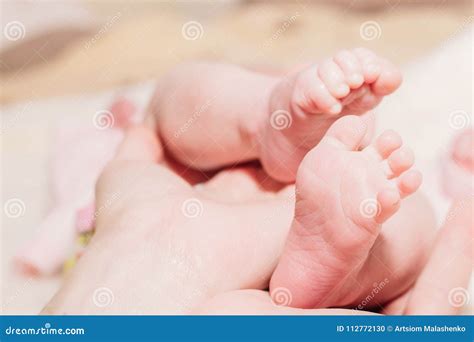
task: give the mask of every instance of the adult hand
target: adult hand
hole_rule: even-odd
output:
[[[220,293],[246,288],[264,289],[274,268],[290,224],[294,201],[286,199],[293,193],[291,188],[265,192],[252,179],[260,174],[247,168],[221,173],[201,187],[194,188],[163,164],[163,152],[153,133],[141,126],[130,129],[114,160],[107,166],[99,180],[96,191],[96,231],[88,247],[64,285],[45,309],[44,313],[109,314],[127,314],[131,313],[166,314],[189,313],[205,301]],[[276,186],[270,181],[266,181],[268,187]],[[228,191],[228,187],[239,190]]]
[[[200,187],[193,187],[164,165],[163,152],[154,135],[143,126],[130,129],[114,161],[110,163],[102,175],[97,187],[97,231],[73,272],[43,312],[58,314],[131,314],[227,313],[266,314],[303,314],[356,313],[356,311],[304,310],[276,306],[278,298],[264,291],[277,261],[291,222],[294,202],[293,187],[280,187],[251,167],[222,172]],[[405,295],[387,307],[386,313],[414,312],[429,313],[421,310],[437,308],[444,314],[448,311],[447,294],[432,301],[427,299],[439,291],[427,281],[443,267],[443,261],[454,252],[439,243],[432,258],[413,290],[407,304]],[[462,267],[457,274],[443,276],[443,291],[463,282],[470,271]],[[465,240],[465,224],[456,229],[444,229],[441,238],[448,238],[454,241]],[[456,260],[465,262],[465,256],[456,256]],[[186,175],[186,170],[180,170],[181,174]],[[453,273],[453,268],[445,270]]]
[[[414,284],[402,295],[386,304],[381,312],[390,315],[452,315],[459,314],[463,305],[467,304],[469,297],[467,288],[472,270],[472,246],[474,225],[472,219],[474,208],[473,196],[454,201],[449,211],[444,225],[437,235],[436,241],[428,261]],[[361,315],[372,314],[367,311],[333,308],[329,309],[297,309],[282,305],[291,302],[290,294],[284,291],[270,295],[267,291],[247,290],[243,290],[220,294],[199,308],[195,313],[210,315],[341,315]]]

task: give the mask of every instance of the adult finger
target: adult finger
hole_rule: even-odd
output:
[[[345,309],[302,309],[289,307],[292,299],[290,295],[283,290],[285,289],[281,289],[271,294],[267,291],[253,290],[241,290],[228,292],[218,295],[202,305],[193,312],[194,314],[211,315],[370,315],[374,313],[365,311]]]
[[[157,166],[157,162],[162,159],[162,149],[157,138],[153,132],[142,125],[130,127],[126,130],[123,141],[118,148],[114,159],[109,162],[104,169],[96,184],[96,211],[99,216],[106,216],[105,213],[113,214],[114,208],[118,208],[135,188],[142,183]]]
[[[143,161],[156,162],[162,158],[163,152],[155,133],[151,130],[143,125],[138,125],[130,128],[125,132],[124,138],[116,153],[116,155],[113,161],[129,160],[130,161]]]
[[[415,285],[408,300],[405,310],[405,314],[418,314],[431,315],[435,314],[448,315],[457,314],[468,301],[469,295],[467,288],[472,270],[472,245],[474,224],[473,223],[474,202],[472,196],[454,202],[448,214],[443,227],[439,233],[432,253],[425,267]]]

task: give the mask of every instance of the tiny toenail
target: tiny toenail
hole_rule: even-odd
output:
[[[342,108],[341,104],[338,103],[338,104],[333,105],[330,109],[330,113],[335,114],[341,113],[340,112]]]
[[[343,84],[338,87],[338,91],[340,96],[344,96],[348,95],[349,91],[350,93],[350,87],[345,84]]]
[[[362,76],[358,74],[356,74],[352,75],[349,79],[349,80],[351,83],[352,84],[362,84],[363,82],[363,78]]]

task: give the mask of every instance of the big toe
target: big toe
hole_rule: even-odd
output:
[[[358,149],[367,131],[367,125],[359,116],[344,116],[335,122],[329,129],[321,142],[323,144],[329,144],[341,149],[352,151]]]
[[[382,66],[382,70],[379,76],[372,86],[372,90],[376,96],[383,96],[388,95],[392,93],[401,85],[402,81],[402,75],[399,69],[389,62],[389,61],[383,60],[381,62]]]

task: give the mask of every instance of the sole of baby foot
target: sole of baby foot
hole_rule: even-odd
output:
[[[389,62],[369,50],[360,48],[351,51],[345,50],[341,51],[331,58],[310,66],[303,70],[282,79],[272,92],[269,102],[269,118],[263,126],[259,135],[260,147],[260,158],[266,171],[275,179],[284,182],[293,182],[296,176],[296,172],[301,161],[309,150],[316,146],[330,126],[343,115],[352,114],[360,115],[369,111],[379,104],[383,97],[392,93],[400,86],[402,79],[401,74],[398,69]]]
[[[281,258],[271,279],[270,290],[285,288],[292,296],[291,306],[302,308],[313,308],[328,307],[341,304],[336,302],[328,302],[328,298],[335,299],[334,292],[342,288],[350,288],[347,284],[364,264],[384,222],[398,211],[402,199],[416,191],[421,183],[421,174],[412,168],[414,157],[410,149],[403,147],[400,136],[392,131],[387,131],[382,134],[370,145],[362,150],[358,150],[367,128],[358,116],[346,116],[334,123],[319,144],[306,155],[298,171],[296,183],[296,198],[295,216]],[[355,290],[353,294],[340,293],[340,297],[350,302],[351,295],[355,298],[359,295]]]

